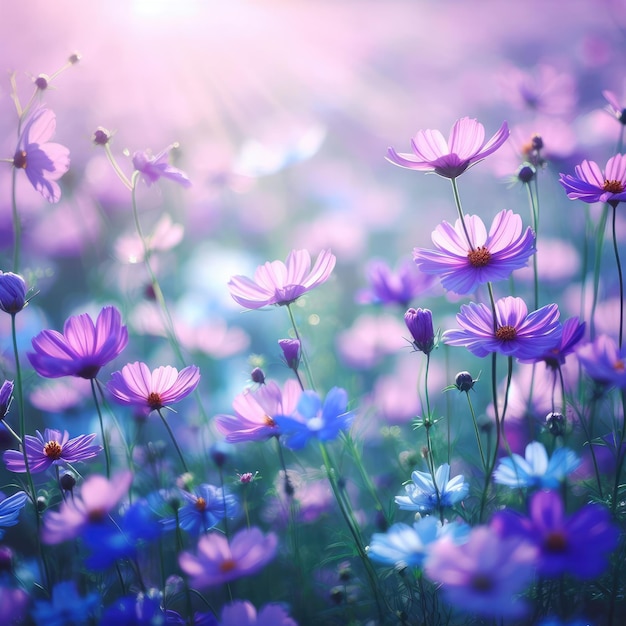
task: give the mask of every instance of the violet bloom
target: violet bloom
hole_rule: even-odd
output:
[[[18,523],[19,515],[28,498],[27,494],[23,491],[19,491],[9,497],[5,497],[3,493],[0,492],[0,540],[4,535],[4,528],[14,526]]]
[[[251,309],[257,309],[270,305],[288,305],[305,293],[325,282],[329,277],[335,265],[336,257],[328,250],[322,250],[311,270],[311,257],[307,250],[292,250],[287,257],[286,262],[276,260],[257,267],[253,280],[244,276],[233,276],[227,284],[232,297],[241,306]]]
[[[608,558],[618,545],[619,529],[612,521],[608,510],[597,504],[587,504],[570,516],[566,515],[561,495],[555,491],[538,491],[531,497],[529,508],[529,518],[507,509],[496,513],[490,525],[506,539],[516,538],[532,542],[538,549],[538,571],[540,575],[552,578],[566,573],[581,579],[592,579],[602,574],[608,566]]]
[[[107,388],[118,404],[134,406],[147,412],[161,409],[181,400],[190,394],[198,385],[200,378],[199,368],[193,365],[186,367],[179,372],[176,368],[170,366],[158,367],[152,372],[144,362],[134,362],[123,367],[121,371],[113,372]]]
[[[50,378],[57,378],[65,376],[74,376],[87,379],[94,379],[101,368],[117,357],[126,346],[128,341],[127,327],[122,325],[120,312],[114,306],[107,306],[101,310],[95,324],[87,313],[69,317],[65,322],[63,334],[53,330],[44,330],[31,340],[34,352],[28,352],[27,356],[31,364],[40,376]]]
[[[240,530],[233,536],[230,542],[223,534],[215,532],[202,536],[198,543],[198,552],[197,556],[185,551],[179,555],[179,564],[183,572],[191,577],[190,585],[194,588],[199,589],[223,584],[242,577],[251,575],[257,572],[273,559],[276,553],[278,541],[276,534],[270,532],[266,536],[256,527]]]
[[[540,361],[545,362],[546,366],[553,370],[558,370],[561,366],[565,364],[565,358],[576,350],[576,348],[584,336],[586,326],[586,322],[580,322],[578,317],[572,317],[565,321],[562,326],[562,333],[560,342],[554,347],[539,357],[533,358],[530,362],[534,363]],[[520,359],[521,363],[525,361]]]
[[[501,618],[518,617],[526,613],[526,606],[518,597],[533,579],[537,550],[534,545],[517,537],[503,538],[485,525],[473,528],[466,543],[456,544],[451,537],[445,537],[435,543],[425,562],[425,572],[430,579],[439,584],[448,602],[469,614]]]
[[[26,119],[19,139],[13,162],[14,167],[18,169],[24,169],[27,177],[34,188],[48,201],[52,203],[59,202],[61,195],[61,190],[56,181],[70,168],[69,149],[60,144],[49,142],[55,133],[56,123],[56,116],[52,111],[44,107],[33,109]]]
[[[622,201],[626,201],[626,154],[617,154],[610,158],[603,173],[595,162],[586,160],[575,167],[575,176],[561,173],[559,181],[566,191],[568,198],[581,200],[588,203],[605,202],[614,207]]]
[[[608,105],[607,109],[622,125],[626,125],[626,107],[623,107],[619,101],[615,93],[608,90],[606,90],[601,93],[607,101]]]
[[[483,125],[476,120],[466,117],[457,121],[452,128],[447,143],[439,130],[419,130],[411,142],[413,154],[403,153],[397,153],[394,148],[388,148],[387,160],[398,166],[419,171],[434,172],[443,177],[453,179],[459,176],[466,170],[497,150],[507,139],[509,135],[509,130],[505,121],[498,131],[485,143],[485,134]]]
[[[560,341],[562,330],[559,320],[559,310],[556,304],[547,305],[529,314],[523,299],[509,296],[495,301],[496,315],[495,331],[492,309],[484,304],[471,303],[461,306],[461,311],[456,317],[461,329],[449,330],[443,333],[443,341],[449,345],[465,347],[476,356],[484,357],[493,352],[521,359],[532,359],[538,357],[554,347]]]
[[[455,227],[444,220],[431,235],[435,250],[415,248],[413,252],[414,261],[422,272],[439,276],[444,288],[458,294],[468,294],[473,292],[479,285],[508,278],[514,270],[525,267],[530,257],[536,252],[534,234],[530,226],[524,230],[521,217],[508,209],[497,214],[493,221],[488,235],[484,224],[478,216],[466,214],[464,222],[467,234],[460,219],[456,220]]]
[[[599,383],[624,389],[626,388],[626,348],[619,349],[616,342],[610,337],[606,335],[600,335],[592,342],[584,345],[577,350],[577,356],[584,369],[591,378]]]
[[[20,275],[9,272],[0,272],[0,309],[5,312],[13,315],[21,311],[26,305],[26,297],[27,287],[25,281]]]
[[[25,448],[28,461],[28,471],[25,463],[23,452],[14,450],[7,450],[3,456],[8,471],[38,473],[46,470],[53,465],[57,466],[87,460],[93,458],[103,449],[100,445],[91,445],[96,436],[95,434],[83,435],[70,439],[67,431],[62,432],[52,429],[45,429],[43,435],[37,430],[35,436],[25,435]]]
[[[273,381],[268,382],[254,391],[247,390],[236,397],[233,402],[234,415],[219,414],[215,418],[216,429],[224,435],[227,442],[234,443],[249,441],[264,441],[274,436],[280,436],[281,431],[274,419],[278,415],[291,415],[295,410],[302,391],[296,380],[288,380],[282,389]]]
[[[185,187],[191,186],[191,182],[185,173],[169,164],[169,153],[176,145],[172,145],[155,155],[154,157],[149,151],[138,151],[133,154],[132,161],[134,169],[139,172],[146,183],[149,186],[163,178],[171,180]]]
[[[297,372],[300,363],[301,355],[301,342],[297,339],[281,339],[277,341],[284,357],[287,367]]]
[[[13,393],[14,385],[13,381],[5,380],[0,387],[0,420],[4,419],[8,412],[10,408],[13,398]]]
[[[19,588],[0,587],[0,614],[7,624],[22,624],[26,615],[30,601],[30,595]]]
[[[428,309],[416,309],[410,308],[405,312],[404,319],[407,327],[411,334],[413,341],[411,342],[416,351],[423,352],[428,355],[433,349],[435,345],[435,337],[432,319],[432,312]]]
[[[267,604],[257,612],[256,608],[248,601],[236,601],[222,608],[221,618],[219,622],[216,626],[297,626],[297,623],[290,617],[285,609],[278,604]]]
[[[116,506],[120,499],[128,493],[132,480],[132,474],[129,470],[113,476],[109,480],[100,475],[93,475],[86,479],[81,488],[79,496],[75,495],[70,499],[63,501],[58,511],[47,511],[43,519],[42,540],[44,544],[56,544],[78,537],[87,526],[104,523],[108,518],[109,514]]]

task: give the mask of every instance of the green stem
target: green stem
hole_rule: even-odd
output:
[[[296,339],[300,342],[301,356],[305,369],[310,388],[315,390],[315,384],[309,362],[298,328],[292,309],[290,302],[286,306]]]
[[[97,411],[100,425],[103,442],[103,446],[105,455],[106,471],[107,478],[110,478],[111,466],[110,448],[109,447],[107,434],[105,430],[103,416],[96,392],[96,386],[93,378],[90,379],[92,394]]]
[[[470,396],[468,391],[466,393],[467,399],[473,422],[477,443],[480,455],[483,468],[483,472],[487,470],[487,465],[484,453],[478,425],[476,416]]]
[[[590,320],[590,338],[593,342],[595,335],[595,315],[598,299],[600,276],[602,251],[604,236],[608,214],[608,205],[604,205],[600,221],[596,233],[594,271],[594,280],[593,299]]]
[[[538,236],[538,201],[529,183],[528,182],[525,186],[527,190],[529,199],[531,219],[533,231],[535,232],[535,243],[537,242]],[[534,310],[539,309],[539,291],[538,268],[537,251],[533,255],[534,287]],[[535,183],[536,181],[536,175],[535,177]]]
[[[17,207],[16,186],[16,168],[12,167],[12,190],[11,194],[12,204],[12,214],[14,237],[13,264],[13,272],[18,274],[19,270],[21,243],[21,222]]]
[[[185,473],[189,471],[183,454],[179,446],[172,430],[168,422],[162,413],[161,409],[158,409],[157,412],[166,428],[178,454]]]
[[[623,329],[623,320],[624,298],[623,276],[622,272],[616,230],[616,213],[617,203],[612,204],[613,209],[612,222],[612,236],[614,253],[617,267],[619,284],[619,305],[620,309],[619,318],[619,348],[622,349]]]
[[[451,178],[453,193],[455,204],[462,227],[467,241],[470,249],[472,252],[474,250],[474,246],[472,241],[469,235],[465,222],[465,217],[463,213],[456,178]]]

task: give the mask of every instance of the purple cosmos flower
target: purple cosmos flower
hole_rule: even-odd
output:
[[[370,262],[366,270],[369,287],[358,294],[358,301],[364,303],[398,304],[406,308],[413,299],[429,290],[434,282],[433,277],[418,271],[414,264],[409,260],[402,261],[394,272],[385,261],[377,260]]]
[[[513,454],[500,460],[499,464],[494,473],[494,481],[512,488],[557,489],[566,477],[580,466],[581,460],[573,451],[565,447],[557,448],[549,459],[545,446],[541,442],[534,441],[526,446],[524,458],[517,454]]]
[[[577,350],[577,358],[589,376],[597,382],[622,389],[626,388],[626,348],[620,350],[614,340],[606,335],[600,335],[593,342],[585,344]]]
[[[148,187],[162,178],[166,178],[175,182],[185,187],[191,187],[191,182],[185,173],[169,164],[169,153],[176,146],[175,144],[170,146],[154,156],[148,151],[138,151],[133,154],[132,161],[134,169],[141,174]]]
[[[282,339],[278,341],[279,347],[281,348],[286,365],[292,370],[297,371],[300,363],[301,355],[301,342],[297,339]]]
[[[399,505],[400,509],[427,512],[439,507],[450,507],[462,500],[469,493],[469,484],[465,482],[462,474],[450,479],[450,466],[445,462],[435,470],[434,482],[431,472],[413,471],[411,477],[412,483],[405,485],[406,496],[395,496],[395,502]]]
[[[283,607],[278,604],[266,604],[258,613],[256,609],[249,601],[236,601],[222,608],[221,618],[217,626],[297,626],[297,623],[291,618]]]
[[[191,587],[196,588],[204,588],[222,584],[257,572],[273,559],[276,553],[278,541],[277,536],[271,532],[265,535],[256,526],[249,529],[244,529],[235,534],[230,542],[222,533],[213,532],[201,537],[198,544],[198,555],[195,556],[188,552],[184,552],[179,555],[179,564],[183,572],[191,577]]]
[[[15,168],[24,169],[27,177],[35,189],[48,201],[52,203],[58,202],[62,194],[59,186],[56,182],[69,168],[70,161],[68,148],[58,143],[52,143],[48,141],[54,136],[56,125],[56,116],[52,111],[44,107],[40,107],[32,110],[26,119],[19,139],[13,162]]]
[[[25,447],[28,460],[28,471],[35,473],[44,471],[53,465],[61,465],[65,463],[71,463],[88,460],[96,456],[103,448],[98,445],[91,445],[96,436],[95,434],[83,435],[70,439],[67,431],[62,432],[52,429],[45,429],[43,435],[37,430],[35,436],[25,435]],[[7,469],[14,472],[27,472],[22,451],[7,450],[3,456]]]
[[[311,438],[315,438],[321,441],[329,441],[335,439],[342,430],[348,429],[354,417],[353,413],[347,411],[348,398],[347,393],[344,389],[334,387],[328,393],[323,403],[318,394],[312,391],[304,391],[301,395],[294,416],[276,416],[274,420],[285,437],[285,446],[295,450],[302,449]]]
[[[310,255],[307,250],[292,250],[284,263],[278,260],[268,262],[256,268],[254,280],[244,276],[233,276],[228,283],[231,295],[238,304],[250,309],[257,309],[270,305],[288,305],[299,297],[327,280],[335,266],[336,258],[329,250],[322,250],[319,255],[312,269]]]
[[[533,358],[530,362],[534,363],[540,361],[544,361],[547,366],[553,370],[558,370],[561,366],[565,364],[565,357],[574,352],[577,346],[584,336],[586,326],[586,322],[580,322],[578,317],[572,317],[565,321],[562,326],[562,333],[560,342],[554,347],[546,352],[538,358]],[[521,363],[526,361],[520,359]]]
[[[233,402],[234,415],[219,414],[215,418],[216,428],[226,436],[226,441],[230,443],[249,441],[264,441],[273,436],[278,436],[282,433],[274,419],[277,415],[291,415],[295,410],[302,391],[296,380],[288,380],[282,390],[274,381],[270,381],[254,391],[248,390],[237,396]]]
[[[503,538],[485,525],[473,528],[466,543],[458,544],[450,537],[445,537],[435,543],[425,562],[425,572],[430,579],[441,584],[444,595],[449,602],[467,613],[489,617],[518,617],[524,614],[527,606],[517,597],[532,580],[537,550],[534,545],[517,537]]]
[[[415,309],[411,308],[406,311],[404,318],[407,327],[411,334],[413,339],[412,343],[416,351],[420,351],[429,354],[433,349],[435,344],[432,317],[432,312],[428,309]]]
[[[4,528],[16,525],[18,522],[19,514],[26,502],[28,498],[27,494],[23,491],[19,491],[9,497],[5,497],[4,494],[0,493],[0,538],[2,538],[4,534]]]
[[[132,474],[129,470],[112,477],[110,481],[101,475],[93,475],[86,479],[81,488],[80,495],[63,501],[59,511],[47,511],[44,518],[44,526],[42,532],[42,541],[47,544],[57,544],[74,538],[80,535],[85,528],[92,524],[100,524],[106,520],[110,512],[117,504],[122,497],[128,493],[132,480]]]
[[[588,203],[606,202],[615,208],[620,201],[626,201],[626,154],[617,154],[610,158],[603,173],[595,162],[586,160],[575,167],[575,176],[567,175],[561,173],[559,181],[566,190],[568,198],[581,200]]]
[[[435,250],[415,248],[413,252],[414,260],[421,271],[440,276],[443,287],[458,294],[470,294],[481,284],[507,279],[514,270],[525,267],[528,260],[535,252],[535,236],[530,226],[524,231],[521,217],[511,211],[506,210],[496,214],[488,235],[485,226],[480,217],[466,214],[464,222],[471,243],[470,247],[461,219],[457,220],[454,227],[444,220],[431,235]]]
[[[519,538],[533,543],[538,549],[538,571],[542,576],[555,577],[567,573],[581,579],[590,579],[601,575],[608,566],[608,557],[618,544],[619,528],[612,523],[609,511],[598,504],[587,504],[570,516],[566,515],[561,495],[555,491],[538,491],[531,497],[528,518],[508,509],[496,513],[490,525],[505,538]]]
[[[120,312],[114,306],[107,306],[101,310],[95,324],[87,313],[69,317],[65,322],[63,334],[53,330],[44,330],[32,340],[33,352],[26,353],[29,361],[39,375],[49,378],[56,378],[66,376],[74,376],[87,379],[94,379],[102,367],[118,356],[128,343],[127,327],[122,325]]]
[[[13,398],[13,393],[14,385],[13,381],[5,380],[0,388],[0,420],[4,419],[8,412],[10,408]]]
[[[626,125],[626,107],[623,107],[617,97],[616,94],[608,90],[606,90],[601,93],[607,101],[608,105],[607,109],[622,125]]]
[[[9,272],[0,272],[0,309],[12,315],[17,313],[25,307],[26,303],[26,295],[27,287],[25,281],[20,275]]]
[[[198,385],[200,378],[199,368],[195,366],[187,366],[179,373],[176,368],[169,366],[159,367],[152,372],[144,362],[134,362],[123,367],[121,371],[113,372],[107,388],[117,403],[137,407],[148,412],[159,410],[188,396]]]
[[[483,304],[472,303],[462,306],[460,313],[455,317],[461,328],[444,332],[443,337],[446,344],[457,346],[463,346],[477,356],[484,357],[494,352],[523,359],[531,359],[536,358],[553,348],[560,341],[562,330],[559,320],[559,311],[556,304],[547,305],[529,314],[523,299],[509,296],[496,301],[496,325],[494,330],[493,312],[490,307]]]
[[[466,117],[457,121],[452,128],[447,143],[439,130],[420,130],[411,141],[413,154],[403,153],[397,153],[393,147],[388,149],[387,160],[401,167],[427,172],[434,172],[443,177],[454,179],[466,170],[497,150],[508,139],[509,131],[506,121],[491,139],[485,143],[484,139],[485,135],[483,125],[476,120]]]

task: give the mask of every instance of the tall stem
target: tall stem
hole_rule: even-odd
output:
[[[455,204],[464,233],[469,246],[470,250],[474,251],[474,246],[472,241],[469,235],[465,222],[465,217],[462,208],[456,178],[452,178],[451,180]]]
[[[111,466],[111,461],[110,452],[107,434],[105,430],[103,416],[96,392],[96,387],[93,377],[90,381],[91,385],[92,394],[97,411],[100,425],[103,442],[103,446],[105,455],[106,471],[107,478],[110,478]]]
[[[315,389],[315,385],[306,351],[302,342],[292,309],[290,302],[286,306],[296,339],[300,342],[302,361],[304,364],[307,377],[309,384],[311,389]]]
[[[622,349],[623,329],[623,319],[624,297],[623,277],[618,246],[616,231],[616,214],[617,202],[611,205],[613,209],[612,222],[612,234],[613,246],[617,269],[618,273],[619,287],[619,348]]]
[[[13,264],[13,272],[18,274],[19,270],[20,259],[21,241],[21,222],[17,207],[16,188],[16,168],[12,167],[12,191],[11,195],[12,203],[12,214],[14,237]]]
[[[188,473],[188,468],[183,454],[180,448],[172,430],[168,422],[165,418],[160,408],[157,412],[166,428],[178,454],[185,473]]]

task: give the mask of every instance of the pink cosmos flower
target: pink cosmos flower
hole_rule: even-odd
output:
[[[60,144],[49,142],[55,133],[56,123],[56,116],[52,111],[44,107],[40,107],[33,110],[27,117],[20,135],[13,162],[15,168],[24,169],[27,177],[31,184],[46,200],[52,203],[59,202],[61,195],[61,190],[56,181],[68,171],[70,163],[69,154],[69,149]]]
[[[133,154],[132,161],[134,169],[141,173],[142,177],[148,186],[156,182],[161,178],[167,178],[185,187],[191,187],[191,182],[185,173],[169,164],[169,153],[176,145],[171,145],[154,156],[148,151],[138,151]]]
[[[335,266],[336,258],[329,250],[322,250],[319,255],[312,269],[310,255],[307,250],[292,250],[284,263],[278,260],[268,262],[256,268],[254,280],[244,276],[233,276],[228,283],[231,295],[236,302],[249,309],[257,309],[270,305],[288,305],[299,297],[327,280]]]
[[[42,541],[46,544],[56,544],[78,537],[86,526],[103,522],[122,497],[128,493],[132,480],[132,475],[131,471],[124,471],[108,480],[104,477],[99,475],[90,476],[83,484],[79,495],[63,501],[59,511],[47,511],[44,517],[44,526],[42,530]]]
[[[435,250],[415,248],[413,252],[414,259],[421,271],[440,276],[442,285],[446,289],[458,294],[468,294],[473,292],[479,285],[508,278],[514,270],[524,267],[535,251],[535,235],[529,226],[524,232],[521,217],[508,209],[497,214],[493,222],[488,235],[484,224],[478,216],[472,215],[465,216],[465,226],[472,244],[470,248],[461,220],[457,219],[454,227],[444,220],[431,235]]]
[[[588,203],[605,202],[614,207],[620,202],[626,201],[626,154],[617,154],[610,158],[603,173],[595,162],[586,160],[575,167],[575,176],[568,175],[561,173],[559,181],[566,191],[568,198],[581,200]]]
[[[38,430],[34,436],[25,435],[25,446],[28,459],[28,471],[35,473],[44,471],[53,465],[60,465],[64,463],[71,463],[88,460],[96,456],[103,448],[98,445],[91,445],[96,436],[95,434],[85,435],[70,439],[67,431],[62,432],[52,429],[45,429],[43,435]],[[3,456],[7,469],[14,472],[27,472],[22,451],[7,450]]]
[[[183,572],[191,577],[191,586],[196,589],[209,587],[222,584],[257,572],[273,559],[276,553],[278,541],[276,534],[270,532],[265,536],[256,526],[249,529],[244,529],[235,534],[230,542],[222,533],[213,532],[201,537],[198,544],[198,555],[195,556],[188,552],[184,552],[179,555],[179,564]]]
[[[419,171],[434,172],[443,177],[452,179],[458,177],[466,170],[497,150],[507,139],[509,135],[509,129],[505,121],[498,131],[486,143],[484,128],[477,120],[464,117],[457,121],[452,128],[447,142],[438,130],[420,130],[411,141],[413,154],[399,153],[392,147],[388,148],[387,160],[398,166]]]
[[[188,396],[198,385],[200,378],[199,368],[195,366],[187,366],[179,373],[176,368],[169,366],[160,367],[151,372],[147,365],[141,362],[134,362],[123,367],[121,371],[117,371],[112,374],[107,388],[117,402],[123,405],[131,405],[147,411],[159,410]]]
[[[101,310],[95,324],[88,314],[73,315],[65,322],[63,334],[53,330],[44,330],[31,340],[34,352],[28,352],[27,356],[31,364],[40,376],[50,378],[56,378],[66,376],[74,376],[87,379],[94,379],[102,367],[118,356],[128,343],[128,329],[121,322],[121,315],[117,308],[108,305]]]

